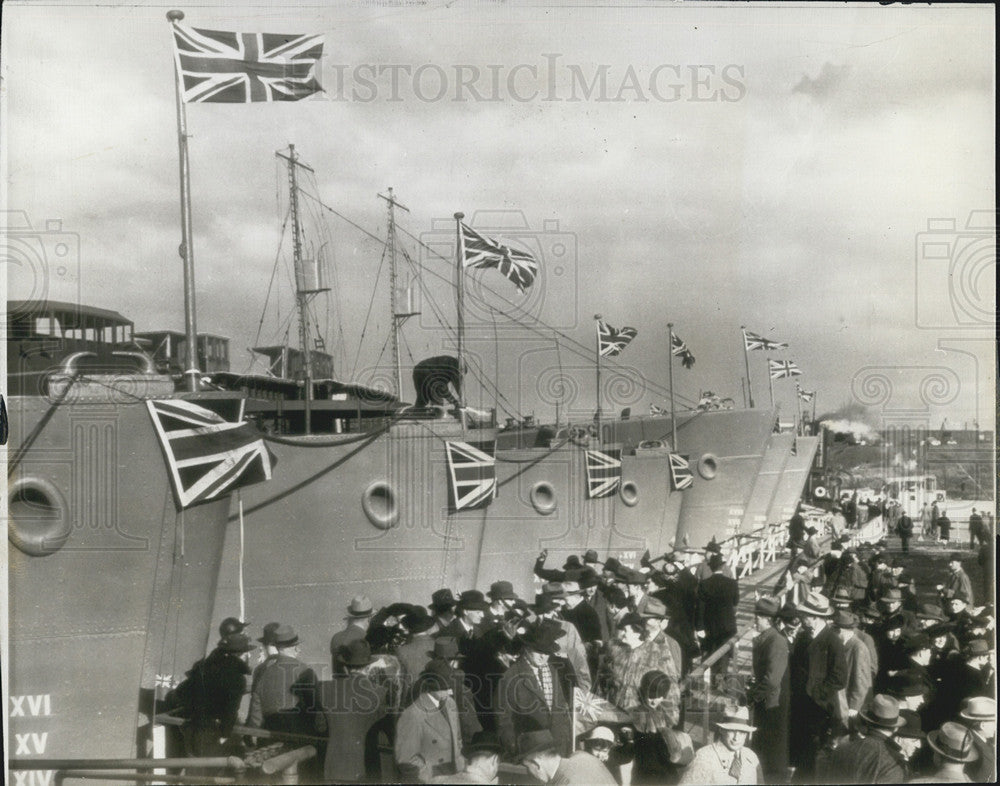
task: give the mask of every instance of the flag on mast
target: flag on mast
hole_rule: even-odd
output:
[[[788,343],[768,339],[750,331],[743,329],[746,350],[775,350],[788,348]]]
[[[685,489],[693,485],[693,474],[690,469],[689,464],[689,456],[685,454],[681,454],[669,453],[671,477],[674,489],[678,491]]]
[[[812,402],[816,394],[816,391],[808,391],[798,388],[797,390],[799,398],[807,403]]]
[[[674,332],[672,335],[672,354],[679,357],[683,366],[688,369],[692,368],[695,363],[695,358],[688,348],[683,340]]]
[[[779,360],[768,359],[768,367],[771,380],[801,375],[801,371],[793,361]]]
[[[539,270],[538,262],[532,254],[527,251],[507,246],[491,237],[481,234],[461,221],[462,264],[464,268],[495,268],[515,284],[519,292],[523,293],[533,282]]]
[[[495,442],[472,443],[455,441],[457,442],[445,442],[449,475],[449,506],[451,511],[486,507],[497,496],[497,488],[495,452]]]
[[[650,416],[661,416],[669,414],[667,410],[656,405],[651,403],[650,406]]]
[[[284,101],[296,101],[323,90],[317,78],[318,64],[323,52],[323,35],[244,33],[198,29],[174,23],[173,28],[175,43],[175,63],[182,85],[183,102],[242,103]]]
[[[604,357],[613,357],[619,355],[624,348],[637,336],[638,331],[631,327],[624,327],[619,330],[611,326],[602,319],[598,319],[599,354]]]

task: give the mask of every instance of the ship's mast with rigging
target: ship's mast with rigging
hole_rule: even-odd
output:
[[[398,336],[399,330],[404,322],[417,313],[410,310],[401,313],[399,309],[397,287],[396,244],[394,208],[398,207],[405,211],[410,212],[406,206],[395,200],[392,187],[388,187],[388,196],[380,194],[376,195],[388,203],[388,237],[390,264],[390,305],[392,320],[392,328],[391,339],[393,351],[394,367],[395,393],[398,399],[402,399],[402,387],[401,364]]]
[[[312,359],[309,343],[309,320],[308,303],[318,293],[329,291],[329,288],[320,288],[308,289],[302,258],[302,246],[298,204],[297,169],[300,167],[310,172],[315,171],[299,161],[293,144],[289,144],[289,153],[276,152],[276,156],[288,162],[290,194],[290,209],[293,226],[293,253],[296,288],[296,298],[299,315],[299,330],[300,344],[303,355],[304,395],[304,434],[310,434],[313,393]]]

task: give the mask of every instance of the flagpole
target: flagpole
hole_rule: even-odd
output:
[[[668,373],[670,400],[671,433],[672,439],[672,448],[675,452],[677,448],[675,409],[672,365],[673,367],[673,333],[672,331],[673,323],[668,323]]]
[[[797,419],[797,424],[796,433],[801,436],[803,432],[802,415],[801,400],[802,402],[801,393],[801,389],[799,383],[796,384]]]
[[[767,364],[769,385],[770,397],[770,404],[772,408],[774,407],[773,384],[773,378],[771,374],[770,363],[771,359],[767,357]]]
[[[747,384],[747,390],[749,401],[749,408],[754,409],[754,401],[752,391],[748,358],[748,354],[746,338],[745,326],[741,326],[741,329],[743,337],[743,344],[745,364]]]
[[[600,436],[601,406],[601,363],[600,340],[600,328],[599,321],[601,318],[601,314],[595,314],[594,319],[599,323],[596,325],[595,340],[596,368],[596,413],[595,418],[597,422],[598,433]]]
[[[459,415],[464,429],[465,422],[464,411],[464,371],[465,367],[463,346],[464,330],[464,289],[463,242],[461,228],[461,222],[464,217],[464,212],[455,212],[457,241],[456,246],[456,259],[458,280],[457,285],[457,354],[459,383],[458,388]]]
[[[199,389],[200,373],[198,366],[192,223],[190,188],[190,173],[185,103],[183,99],[182,78],[178,64],[175,60],[175,78],[179,158],[182,241],[179,251],[183,264],[185,329],[186,343],[184,357],[185,368],[183,373],[188,391],[195,392]],[[181,10],[169,10],[165,16],[173,28],[185,17]]]

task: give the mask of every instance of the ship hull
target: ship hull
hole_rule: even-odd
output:
[[[149,753],[149,723],[156,685],[178,678],[206,649],[229,499],[177,513],[162,454],[145,404],[120,386],[91,396],[73,396],[56,406],[42,397],[15,397],[9,400],[9,526],[10,754],[15,759],[40,758],[130,757]]]
[[[346,605],[352,596],[366,593],[378,607],[397,601],[426,604],[436,588],[485,589],[495,580],[508,579],[523,598],[532,599],[539,584],[531,569],[540,550],[548,550],[548,567],[560,567],[567,556],[590,548],[631,561],[648,548],[654,555],[669,549],[677,537],[688,495],[695,493],[705,507],[717,488],[727,488],[741,506],[747,502],[773,419],[769,411],[698,413],[678,418],[678,442],[695,464],[708,452],[717,457],[718,471],[710,481],[696,475],[695,484],[682,492],[672,489],[669,464],[670,419],[650,418],[604,424],[601,440],[558,438],[538,444],[485,430],[463,433],[457,424],[441,421],[396,424],[382,433],[339,440],[319,437],[281,438],[268,443],[278,459],[273,482],[243,490],[234,503],[217,596],[216,619],[239,613],[240,551],[246,614],[257,626],[276,620],[293,625],[301,638],[302,657],[325,674],[329,672],[329,637],[343,625]],[[498,493],[487,507],[450,512],[445,441],[487,441],[496,437]],[[622,450],[622,484],[608,498],[587,498],[586,450]],[[397,517],[389,527],[372,520],[369,492],[374,487],[382,489],[381,512],[391,506]]]

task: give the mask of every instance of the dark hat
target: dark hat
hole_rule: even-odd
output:
[[[780,607],[776,599],[765,598],[761,598],[756,601],[754,609],[754,614],[758,616],[772,618],[778,615]]]
[[[627,568],[623,568],[619,575],[622,582],[631,585],[645,585],[647,578],[646,574],[636,570]]]
[[[613,557],[609,557],[603,564],[603,570],[616,573],[623,567],[619,560]]]
[[[832,603],[835,605],[850,604],[853,602],[853,595],[850,588],[845,586],[838,586],[835,590],[831,599]]]
[[[645,623],[643,618],[636,612],[627,612],[618,622],[617,628],[620,630],[625,627],[635,627],[641,630],[645,629]]]
[[[962,554],[958,552],[954,552],[949,555],[948,560],[950,562],[955,561],[962,562],[963,558]]]
[[[869,602],[869,603],[858,608],[858,612],[860,616],[867,617],[877,620],[881,619],[883,615],[882,612],[874,602]]]
[[[780,608],[777,614],[778,619],[786,622],[797,621],[800,615],[796,607],[790,603]]]
[[[500,754],[503,749],[498,736],[495,733],[487,731],[480,731],[474,733],[469,744],[463,746],[462,751],[463,756],[468,759],[474,755],[483,753],[490,754]]]
[[[535,614],[547,614],[558,610],[560,607],[553,596],[542,594],[538,594],[535,598],[535,602],[531,608]]]
[[[936,638],[950,633],[956,628],[955,623],[950,621],[943,621],[935,624],[923,630],[923,631],[932,641]]]
[[[439,690],[445,690],[451,688],[452,680],[454,672],[444,660],[438,659],[431,659],[418,677],[416,685],[418,694]]]
[[[252,643],[247,635],[240,633],[229,633],[220,640],[217,646],[222,651],[236,654],[248,652],[256,649],[256,645]]]
[[[489,604],[486,600],[482,592],[477,590],[467,590],[460,594],[457,606],[458,610],[478,610],[485,611],[489,609]]]
[[[583,566],[578,555],[573,554],[568,557],[563,566],[563,570],[578,569],[582,568]]]
[[[546,597],[553,599],[560,599],[565,598],[566,593],[561,582],[551,581],[553,582],[547,582],[543,585],[541,594]]]
[[[872,700],[868,708],[859,712],[861,718],[870,725],[885,729],[897,729],[904,725],[905,721],[900,716],[899,702],[893,697],[883,694],[878,694]]]
[[[928,603],[922,603],[919,607],[916,617],[919,619],[933,620],[941,622],[946,620],[944,613],[939,605]]]
[[[883,625],[884,630],[888,630],[901,629],[906,627],[906,621],[902,614],[893,614],[885,619]]]
[[[343,664],[353,667],[363,667],[372,663],[375,659],[371,652],[370,646],[367,640],[363,639],[358,639],[341,647],[338,652],[339,659]]]
[[[990,652],[990,647],[987,641],[983,639],[974,639],[967,644],[963,649],[963,655],[968,658],[986,655]]]
[[[805,527],[805,532],[809,534],[815,534],[818,532],[817,528],[811,525],[809,525]]]
[[[514,600],[518,597],[514,591],[512,583],[508,581],[497,581],[492,584],[487,594],[494,600]]]
[[[371,616],[374,610],[371,600],[365,595],[357,595],[352,598],[347,609],[348,616],[360,618]]]
[[[602,564],[598,557],[598,553],[595,549],[590,549],[585,552],[583,559],[584,564]]]
[[[250,625],[249,621],[241,621],[234,617],[227,617],[220,623],[219,630],[220,637],[225,637],[229,634],[234,633],[240,633]]]
[[[559,625],[547,625],[543,623],[536,623],[530,627],[521,638],[524,646],[541,653],[553,655],[560,650],[556,640],[566,634]]]
[[[894,601],[902,601],[902,593],[897,587],[891,587],[886,590],[880,599],[881,602]]]
[[[446,610],[452,608],[456,605],[456,601],[450,588],[443,588],[434,592],[431,597],[431,607],[436,610]]]
[[[916,739],[925,739],[926,735],[922,729],[922,725],[920,716],[918,712],[903,708],[900,712],[900,716],[904,721],[904,725],[899,728],[897,732],[897,737],[902,737]]]
[[[262,636],[257,639],[258,642],[267,645],[274,645],[274,632],[280,627],[280,623],[276,622],[270,622],[265,624],[262,630]]]
[[[897,699],[924,695],[928,691],[928,687],[921,678],[920,675],[910,670],[904,670],[895,674],[888,679],[886,686],[887,693]]]
[[[931,748],[944,758],[956,762],[969,762],[976,761],[979,757],[979,753],[974,744],[972,732],[967,728],[957,723],[951,722],[944,722],[939,730],[930,732],[926,738]]]
[[[402,602],[396,602],[380,610],[379,614],[384,615],[384,618],[393,617],[400,619],[413,612],[416,607],[411,604]]]
[[[713,537],[706,546],[705,549],[706,551],[721,554],[721,547],[718,543],[714,537]]]
[[[902,649],[908,653],[917,652],[924,649],[930,649],[931,644],[930,640],[925,631],[915,631],[907,633],[902,637],[901,644]]]
[[[725,563],[722,554],[718,552],[712,552],[708,559],[708,566],[710,570],[715,571],[721,570]]]
[[[547,750],[557,750],[557,745],[550,730],[546,729],[542,729],[535,731],[530,731],[519,735],[517,739],[517,757],[518,761],[522,761],[526,758],[534,754]]]
[[[597,586],[600,583],[596,572],[591,569],[586,569],[580,573],[579,584],[582,590]]]
[[[299,638],[292,627],[288,625],[281,624],[276,627],[273,632],[273,639],[271,643],[279,647],[287,647],[295,645],[299,642]]]
[[[666,619],[667,615],[667,609],[665,604],[659,599],[649,596],[645,596],[640,602],[636,612],[642,617],[645,618]]]
[[[407,629],[413,634],[417,634],[425,632],[435,625],[435,621],[426,608],[422,606],[417,606],[409,613],[403,617],[403,623]]]
[[[453,637],[449,636],[442,636],[434,640],[433,650],[426,653],[429,657],[443,660],[460,659],[465,657],[460,651],[457,640]]]
[[[853,629],[857,627],[858,619],[856,615],[849,611],[841,609],[837,609],[834,613],[832,621],[835,627],[845,629]]]

